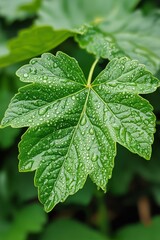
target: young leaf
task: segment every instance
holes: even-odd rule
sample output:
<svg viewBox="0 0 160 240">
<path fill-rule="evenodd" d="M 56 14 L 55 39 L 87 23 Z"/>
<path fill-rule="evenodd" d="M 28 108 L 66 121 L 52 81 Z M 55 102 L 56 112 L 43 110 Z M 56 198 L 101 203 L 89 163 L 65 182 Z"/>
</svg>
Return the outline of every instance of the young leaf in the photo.
<svg viewBox="0 0 160 240">
<path fill-rule="evenodd" d="M 145 158 L 149 160 L 151 153 L 151 145 L 153 141 L 153 136 L 155 124 L 155 117 L 152 112 L 152 107 L 149 102 L 138 95 L 153 92 L 159 85 L 159 80 L 152 76 L 150 72 L 146 71 L 145 67 L 136 61 L 127 58 L 113 59 L 101 73 L 97 77 L 93 82 L 91 82 L 92 72 L 95 65 L 96 61 L 91 69 L 87 82 L 76 60 L 59 51 L 56 56 L 49 53 L 43 54 L 41 58 L 32 59 L 29 64 L 24 66 L 17 71 L 17 74 L 23 82 L 33 82 L 20 89 L 18 94 L 13 98 L 2 122 L 2 126 L 23 127 L 29 126 L 30 127 L 24 135 L 19 146 L 20 152 L 19 158 L 20 160 L 19 167 L 20 171 L 31 171 L 36 170 L 35 180 L 35 184 L 39 189 L 39 197 L 41 201 L 45 206 L 46 211 L 50 211 L 57 203 L 65 200 L 68 196 L 73 194 L 83 187 L 87 177 L 89 175 L 94 183 L 105 191 L 108 180 L 111 176 L 116 152 L 116 142 Z"/>
<path fill-rule="evenodd" d="M 90 27 L 86 29 L 86 33 L 82 35 L 77 35 L 76 39 L 81 47 L 87 49 L 87 51 L 99 57 L 106 58 L 110 60 L 116 57 L 128 56 L 130 58 L 139 60 L 142 63 L 146 65 L 148 69 L 155 73 L 159 70 L 160 64 L 160 30 L 159 32 L 160 19 L 158 14 L 152 14 L 148 16 L 144 16 L 140 11 L 134 13 L 121 18 L 118 17 L 110 20 L 108 19 L 104 22 L 102 22 L 99 26 L 95 27 Z"/>
<path fill-rule="evenodd" d="M 140 0 L 134 0 L 130 1 L 126 0 L 113 0 L 115 1 L 109 0 L 94 0 L 94 5 L 92 0 L 75 0 L 70 3 L 70 0 L 61 0 L 57 1 L 53 0 L 49 0 L 47 1 L 43 1 L 41 6 L 38 12 L 38 20 L 35 22 L 40 25 L 49 25 L 56 29 L 64 29 L 73 30 L 77 31 L 83 24 L 91 22 L 98 22 L 107 17 L 107 19 L 112 19 L 118 15 L 124 16 L 125 12 L 130 12 L 136 5 Z"/>
<path fill-rule="evenodd" d="M 44 52 L 54 48 L 64 41 L 69 37 L 73 35 L 73 33 L 64 30 L 56 31 L 51 28 L 52 27 L 46 26 L 42 26 L 44 27 L 33 27 L 20 31 L 18 36 L 12 39 L 7 43 L 8 47 L 8 49 L 3 47 L 3 51 L 1 56 L 0 57 L 0 67 L 8 66 L 9 65 L 38 55 L 43 53 Z"/>
</svg>

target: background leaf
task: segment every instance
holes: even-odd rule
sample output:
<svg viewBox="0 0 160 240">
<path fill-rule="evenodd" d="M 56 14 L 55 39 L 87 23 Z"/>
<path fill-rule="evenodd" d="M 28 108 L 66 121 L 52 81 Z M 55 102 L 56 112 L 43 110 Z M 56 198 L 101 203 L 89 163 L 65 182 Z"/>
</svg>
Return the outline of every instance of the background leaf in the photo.
<svg viewBox="0 0 160 240">
<path fill-rule="evenodd" d="M 32 27 L 28 29 L 22 30 L 17 37 L 13 39 L 8 42 L 8 54 L 2 55 L 0 58 L 0 66 L 2 67 L 21 61 L 32 57 L 54 48 L 64 41 L 69 37 L 73 35 L 73 33 L 64 30 L 58 31 L 54 31 L 51 27 L 47 26 L 43 27 Z"/>
<path fill-rule="evenodd" d="M 44 25 L 48 24 L 54 28 L 55 29 L 65 29 L 77 31 L 83 25 L 86 23 L 93 21 L 97 22 L 102 19 L 106 17 L 112 18 L 117 14 L 127 12 L 134 8 L 139 1 L 138 0 L 134 0 L 129 2 L 125 0 L 122 1 L 118 0 L 113 1 L 111 0 L 106 1 L 104 0 L 94 0 L 94 6 L 92 0 L 84 1 L 86 0 L 74 0 L 71 4 L 71 0 L 61 0 L 57 1 L 53 0 L 42 1 L 42 5 L 38 13 L 38 19 L 36 22 L 37 24 Z M 123 7 L 125 4 L 125 8 Z M 92 9 L 91 11 L 91 7 L 92 5 Z"/>
<path fill-rule="evenodd" d="M 93 197 L 95 190 L 96 190 L 94 184 L 89 180 L 91 179 L 87 179 L 87 180 L 83 188 L 84 189 L 82 189 L 75 194 L 71 196 L 68 197 L 65 202 L 67 204 L 74 204 L 86 206 L 90 203 Z"/>
<path fill-rule="evenodd" d="M 123 47 L 130 38 L 124 34 L 123 28 L 133 32 L 131 40 L 136 38 L 136 44 L 141 42 L 144 48 L 150 47 L 151 53 L 154 45 L 154 52 L 159 53 L 159 37 L 152 33 L 159 17 L 158 0 L 153 1 L 119 0 L 119 2 L 110 0 L 99 1 L 70 0 L 55 0 L 51 1 L 45 0 L 0 0 L 0 56 L 5 57 L 0 64 L 5 64 L 3 69 L 0 66 L 0 117 L 2 117 L 10 99 L 24 83 L 18 81 L 15 75 L 16 70 L 21 66 L 27 63 L 22 60 L 39 54 L 39 48 L 47 45 L 46 51 L 50 51 L 54 53 L 60 50 L 77 59 L 87 79 L 89 70 L 96 56 L 87 52 L 85 48 L 81 49 L 72 37 L 79 33 L 83 34 L 89 32 L 88 36 L 91 43 L 97 42 L 99 46 L 92 44 L 93 48 L 101 49 L 100 55 L 109 49 L 107 59 L 113 56 L 120 57 L 125 55 L 115 40 L 113 33 L 117 34 L 116 29 L 123 33 L 122 39 Z M 35 233 L 31 232 L 29 225 L 34 225 L 32 221 L 36 213 L 35 208 L 28 210 L 31 219 L 26 224 L 25 219 L 25 214 L 21 215 L 21 222 L 28 226 L 26 230 L 21 230 L 21 224 L 17 225 L 15 222 L 18 214 L 28 206 L 37 203 L 37 190 L 34 186 L 33 181 L 34 172 L 26 173 L 18 173 L 17 144 L 20 139 L 19 130 L 23 133 L 26 129 L 22 129 L 10 128 L 0 129 L 0 153 L 1 157 L 0 166 L 0 239 L 5 240 L 6 236 L 10 240 L 15 240 L 22 238 L 29 240 L 39 240 L 42 236 L 42 231 L 44 236 L 49 225 L 52 227 L 63 218 L 72 219 L 82 223 L 91 230 L 96 229 L 99 236 L 103 233 L 103 239 L 110 235 L 114 240 L 114 236 L 121 228 L 140 221 L 146 222 L 144 217 L 147 215 L 147 221 L 160 212 L 160 198 L 159 194 L 160 190 L 159 158 L 160 152 L 159 143 L 160 101 L 159 88 L 157 91 L 151 94 L 143 95 L 144 98 L 148 99 L 153 107 L 157 120 L 156 132 L 153 147 L 151 161 L 146 161 L 137 155 L 133 154 L 123 147 L 118 145 L 117 153 L 113 175 L 107 188 L 109 191 L 105 194 L 101 191 L 95 190 L 96 186 L 89 178 L 85 184 L 83 189 L 73 195 L 68 197 L 65 204 L 59 204 L 53 211 L 49 213 L 44 228 L 39 227 Z M 40 34 L 34 35 L 33 24 L 43 24 L 37 28 L 46 29 L 50 26 L 49 32 L 52 39 L 50 43 L 54 41 L 54 37 L 55 31 L 63 32 L 65 27 L 68 29 L 74 29 L 69 37 L 60 44 L 58 48 L 52 50 L 52 44 L 46 45 L 45 38 L 45 30 Z M 32 155 L 28 155 L 28 153 L 36 141 L 35 136 L 40 136 L 33 131 L 33 138 L 24 149 L 24 155 L 20 155 L 27 161 L 31 156 L 37 164 L 42 155 L 37 155 L 35 147 Z M 141 27 L 144 32 L 144 25 L 148 23 L 148 18 L 152 18 L 152 25 L 145 25 L 149 30 L 146 34 L 151 42 L 142 43 Z M 93 74 L 93 79 L 104 69 L 108 60 L 101 58 Z M 143 11 L 144 14 L 142 19 L 133 12 L 135 8 Z M 38 86 L 35 91 L 31 91 L 29 97 L 32 102 L 32 96 L 38 95 Z M 129 21 L 136 22 L 133 16 L 141 21 L 133 25 L 135 29 L 131 28 Z M 19 31 L 28 32 L 19 42 Z M 133 228 L 133 230 L 128 237 L 129 240 L 136 234 L 137 228 Z M 49 99 L 50 92 L 42 88 L 42 93 Z M 152 227 L 152 234 L 149 238 L 153 239 L 158 232 Z M 154 68 L 153 56 L 148 51 L 149 59 Z M 44 151 L 48 141 L 44 141 L 44 147 L 41 141 L 40 149 Z M 63 232 L 63 226 L 59 225 L 59 229 L 55 228 L 57 232 Z M 118 68 L 114 67 L 112 73 L 115 78 Z M 12 38 L 16 39 L 12 48 L 9 47 Z M 127 90 L 132 92 L 133 83 L 129 85 Z M 47 235 L 49 239 L 55 238 L 50 228 L 51 236 Z M 64 149 L 55 149 L 58 153 L 63 152 Z M 75 225 L 70 224 L 68 228 L 73 229 Z M 33 50 L 31 47 L 32 38 L 34 42 Z M 146 200 L 147 206 L 140 203 Z M 145 206 L 145 215 L 141 214 Z M 160 68 L 157 61 L 156 66 L 156 69 Z M 122 82 L 118 84 L 117 90 L 121 86 Z M 138 38 L 135 37 L 138 27 Z M 27 47 L 31 55 L 28 57 Z M 160 78 L 160 74 L 156 73 L 156 77 Z M 34 65 L 32 66 L 33 74 L 35 70 Z M 20 53 L 14 55 L 15 50 Z M 79 230 L 78 232 L 75 238 L 79 237 Z M 154 7 L 157 12 L 153 14 Z M 64 239 L 71 239 L 71 237 L 67 238 L 63 236 Z M 19 61 L 19 65 L 13 63 Z M 28 45 L 27 39 L 31 40 Z M 9 68 L 5 66 L 12 64 Z M 46 78 L 46 71 L 43 77 Z M 11 134 L 16 131 L 18 134 Z M 21 56 L 21 52 L 26 56 Z M 27 82 L 28 78 L 23 78 Z M 47 153 L 51 157 L 52 153 Z M 105 21 L 104 25 L 101 21 Z M 134 52 L 135 45 L 132 50 Z M 142 51 L 138 53 L 142 55 Z M 106 47 L 106 40 L 108 44 Z"/>
<path fill-rule="evenodd" d="M 78 222 L 72 220 L 66 219 L 60 219 L 62 220 L 58 220 L 50 224 L 40 239 L 41 240 L 50 240 L 51 236 L 52 236 L 56 237 L 54 238 L 60 240 L 64 240 L 64 238 L 68 240 L 70 239 L 74 239 L 81 240 L 81 239 L 86 240 L 90 239 L 95 240 L 108 240 L 110 239 L 102 235 L 96 231 L 87 227 L 84 225 Z M 60 231 L 60 229 L 63 229 L 63 231 Z"/>
<path fill-rule="evenodd" d="M 160 140 L 159 139 L 158 132 L 155 136 L 151 159 L 150 161 L 146 162 L 141 158 L 138 156 L 132 154 L 128 151 L 120 146 L 118 146 L 118 151 L 115 162 L 115 166 L 112 178 L 109 182 L 109 190 L 112 194 L 121 196 L 127 194 L 128 191 L 130 191 L 130 195 L 133 194 L 135 198 L 135 192 L 136 191 L 131 191 L 131 187 L 134 180 L 135 179 L 140 182 L 141 182 L 142 186 L 139 186 L 139 188 L 136 192 L 142 192 L 141 194 L 149 195 L 147 194 L 149 194 L 153 196 L 159 205 L 159 197 L 158 193 L 160 189 L 159 185 L 160 181 L 159 170 L 160 164 L 159 160 L 158 162 L 160 152 L 159 149 Z M 121 174 L 124 170 L 125 174 Z M 121 181 L 118 180 L 121 179 Z"/>
<path fill-rule="evenodd" d="M 93 27 L 88 28 L 85 34 L 76 36 L 76 39 L 81 47 L 86 49 L 89 52 L 94 54 L 99 57 L 106 58 L 110 60 L 116 57 L 128 56 L 132 59 L 138 59 L 142 63 L 146 65 L 148 69 L 155 73 L 159 70 L 160 64 L 160 38 L 159 29 L 160 19 L 159 14 L 153 14 L 145 16 L 139 11 L 129 15 L 119 19 L 119 17 L 115 18 L 111 20 L 107 19 L 107 21 L 100 24 L 100 26 L 95 28 Z"/>
<path fill-rule="evenodd" d="M 46 216 L 42 208 L 37 204 L 33 204 L 26 207 L 25 207 L 18 212 L 16 213 L 15 218 L 12 224 L 8 225 L 3 231 L 1 236 L 0 235 L 0 239 L 7 240 L 13 239 L 14 240 L 25 240 L 28 234 L 28 232 L 32 233 L 36 233 L 42 230 L 43 226 L 46 221 Z M 33 216 L 35 217 L 30 217 Z"/>
<path fill-rule="evenodd" d="M 0 3 L 0 15 L 6 18 L 8 22 L 10 22 L 18 19 L 21 20 L 22 20 L 30 16 L 31 16 L 29 12 L 22 10 L 22 7 L 25 5 L 30 4 L 30 5 L 34 3 L 36 1 L 34 0 L 12 0 L 14 1 L 4 0 L 6 1 L 1 0 Z"/>
<path fill-rule="evenodd" d="M 116 240 L 129 240 L 127 239 L 134 240 L 136 238 L 138 240 L 148 240 L 152 239 L 157 240 L 159 239 L 159 231 L 160 217 L 158 216 L 157 216 L 153 218 L 151 224 L 147 226 L 144 226 L 144 225 L 140 223 L 138 224 L 134 224 L 126 227 L 118 231 L 117 235 Z"/>
</svg>

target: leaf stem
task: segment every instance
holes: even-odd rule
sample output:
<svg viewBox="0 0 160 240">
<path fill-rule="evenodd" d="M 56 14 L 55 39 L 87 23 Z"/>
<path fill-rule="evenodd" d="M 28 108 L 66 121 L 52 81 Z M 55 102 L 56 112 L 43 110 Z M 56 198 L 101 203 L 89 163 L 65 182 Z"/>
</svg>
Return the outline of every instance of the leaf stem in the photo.
<svg viewBox="0 0 160 240">
<path fill-rule="evenodd" d="M 91 83 L 94 70 L 96 65 L 99 60 L 99 58 L 96 58 L 96 59 L 93 63 L 90 69 L 90 71 L 88 77 L 87 83 L 87 87 L 91 87 Z"/>
</svg>

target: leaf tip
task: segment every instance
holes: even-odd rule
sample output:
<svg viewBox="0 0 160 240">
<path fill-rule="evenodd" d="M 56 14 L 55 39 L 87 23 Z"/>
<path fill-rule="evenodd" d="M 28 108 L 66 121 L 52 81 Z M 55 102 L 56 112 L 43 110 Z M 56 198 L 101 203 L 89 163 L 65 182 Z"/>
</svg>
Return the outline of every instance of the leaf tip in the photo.
<svg viewBox="0 0 160 240">
<path fill-rule="evenodd" d="M 6 120 L 5 116 L 1 121 L 0 125 L 0 129 L 2 129 L 9 126 L 9 120 Z"/>
</svg>

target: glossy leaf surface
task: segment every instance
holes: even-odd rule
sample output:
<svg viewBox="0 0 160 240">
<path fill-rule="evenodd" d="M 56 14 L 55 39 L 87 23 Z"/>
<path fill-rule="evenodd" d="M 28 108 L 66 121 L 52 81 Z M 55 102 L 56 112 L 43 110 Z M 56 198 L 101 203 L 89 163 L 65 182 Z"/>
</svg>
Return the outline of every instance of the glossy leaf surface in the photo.
<svg viewBox="0 0 160 240">
<path fill-rule="evenodd" d="M 139 0 L 134 0 L 130 1 L 126 0 L 113 0 L 115 1 L 109 0 L 94 0 L 94 5 L 92 0 L 75 0 L 71 2 L 71 0 L 57 0 L 59 1 L 51 0 L 43 1 L 40 9 L 38 13 L 38 20 L 35 22 L 40 25 L 49 25 L 56 29 L 64 29 L 73 30 L 77 32 L 79 28 L 85 24 L 90 22 L 94 22 L 96 23 L 102 20 L 107 17 L 107 19 L 112 19 L 118 15 L 122 16 L 126 13 L 131 11 L 135 7 Z"/>
<path fill-rule="evenodd" d="M 86 80 L 76 60 L 59 51 L 56 56 L 48 53 L 43 54 L 41 58 L 32 59 L 29 64 L 24 66 L 17 71 L 17 74 L 23 82 L 33 82 L 20 89 L 18 94 L 13 98 L 2 122 L 2 126 L 23 127 L 30 127 L 27 132 L 23 135 L 22 140 L 19 146 L 20 152 L 19 158 L 20 162 L 19 167 L 20 171 L 31 171 L 36 170 L 35 180 L 35 184 L 39 189 L 39 197 L 41 201 L 45 206 L 46 211 L 50 211 L 57 203 L 65 200 L 68 196 L 73 194 L 83 187 L 88 175 L 96 185 L 105 191 L 108 180 L 111 176 L 116 152 L 116 142 L 145 158 L 149 160 L 151 153 L 151 145 L 153 141 L 153 136 L 155 124 L 155 118 L 152 112 L 152 106 L 144 99 L 138 95 L 153 92 L 159 85 L 159 81 L 138 62 L 127 58 L 114 59 L 107 66 L 92 82 Z"/>
<path fill-rule="evenodd" d="M 7 46 L 3 46 L 2 53 L 0 57 L 0 67 L 2 67 L 7 66 L 12 64 L 38 55 L 43 53 L 44 52 L 54 48 L 64 41 L 69 37 L 73 35 L 73 33 L 64 30 L 58 31 L 54 31 L 51 27 L 47 26 L 43 26 L 45 27 L 32 27 L 21 31 L 18 36 L 9 41 L 8 40 Z"/>
<path fill-rule="evenodd" d="M 118 57 L 127 56 L 132 59 L 137 59 L 142 63 L 146 65 L 146 67 L 154 73 L 159 70 L 160 64 L 160 33 L 159 29 L 160 21 L 160 14 L 152 14 L 148 16 L 144 16 L 140 11 L 138 11 L 122 18 L 118 17 L 107 21 L 102 23 L 99 27 L 90 27 L 87 29 L 85 34 L 76 36 L 76 39 L 79 43 L 81 47 L 87 49 L 88 52 L 92 53 L 97 56 L 104 58 L 113 59 L 114 57 Z"/>
</svg>

